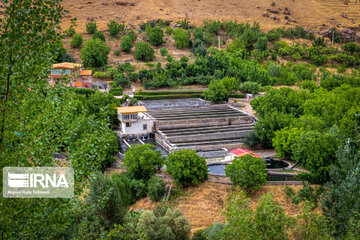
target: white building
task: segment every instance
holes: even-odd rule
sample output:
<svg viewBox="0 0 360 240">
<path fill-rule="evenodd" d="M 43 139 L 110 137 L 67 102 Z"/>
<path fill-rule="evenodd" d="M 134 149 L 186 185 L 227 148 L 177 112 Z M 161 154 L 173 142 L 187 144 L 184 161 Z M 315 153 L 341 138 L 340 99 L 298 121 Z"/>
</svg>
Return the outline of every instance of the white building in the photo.
<svg viewBox="0 0 360 240">
<path fill-rule="evenodd" d="M 146 113 L 147 109 L 143 106 L 131 106 L 129 107 L 118 107 L 117 112 L 118 118 L 120 122 L 121 137 L 139 138 L 143 137 L 147 137 L 154 132 L 154 122 L 152 118 Z"/>
</svg>

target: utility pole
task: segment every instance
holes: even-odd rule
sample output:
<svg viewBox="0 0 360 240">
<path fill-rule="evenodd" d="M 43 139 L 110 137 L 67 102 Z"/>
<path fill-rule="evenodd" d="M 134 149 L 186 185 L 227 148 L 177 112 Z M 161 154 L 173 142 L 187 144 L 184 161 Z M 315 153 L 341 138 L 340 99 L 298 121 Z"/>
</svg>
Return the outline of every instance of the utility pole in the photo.
<svg viewBox="0 0 360 240">
<path fill-rule="evenodd" d="M 218 37 L 218 48 L 220 51 L 220 43 L 221 45 L 220 40 L 220 34 Z"/>
<path fill-rule="evenodd" d="M 334 35 L 335 29 L 332 29 L 332 47 L 334 44 Z"/>
</svg>

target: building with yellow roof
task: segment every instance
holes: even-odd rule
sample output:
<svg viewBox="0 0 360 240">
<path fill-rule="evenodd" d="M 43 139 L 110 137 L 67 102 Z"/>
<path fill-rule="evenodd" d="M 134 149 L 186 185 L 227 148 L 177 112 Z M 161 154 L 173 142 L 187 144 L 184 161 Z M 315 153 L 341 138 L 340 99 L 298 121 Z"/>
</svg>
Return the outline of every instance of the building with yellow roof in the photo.
<svg viewBox="0 0 360 240">
<path fill-rule="evenodd" d="M 149 137 L 149 135 L 153 133 L 154 123 L 154 119 L 147 114 L 147 110 L 145 106 L 130 106 L 126 107 L 117 107 L 117 115 L 120 122 L 120 133 L 121 137 L 139 138 L 142 137 Z"/>
</svg>

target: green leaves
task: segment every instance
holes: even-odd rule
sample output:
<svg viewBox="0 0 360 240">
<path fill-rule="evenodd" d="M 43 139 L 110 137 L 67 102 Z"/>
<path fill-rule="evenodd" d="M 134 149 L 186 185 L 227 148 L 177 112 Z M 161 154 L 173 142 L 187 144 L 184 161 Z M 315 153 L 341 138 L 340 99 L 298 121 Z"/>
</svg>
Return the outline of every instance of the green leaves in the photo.
<svg viewBox="0 0 360 240">
<path fill-rule="evenodd" d="M 258 190 L 261 186 L 267 182 L 266 164 L 264 160 L 253 156 L 248 154 L 242 157 L 235 157 L 232 163 L 226 166 L 225 171 L 227 178 L 228 176 L 234 185 L 238 185 L 242 187 L 248 188 L 252 188 Z"/>
<path fill-rule="evenodd" d="M 198 156 L 195 151 L 191 150 L 180 150 L 168 155 L 168 160 L 166 163 L 166 170 L 171 176 L 174 180 L 176 184 L 185 187 L 199 184 L 208 178 L 208 168 L 206 164 L 205 158 Z"/>
<path fill-rule="evenodd" d="M 84 65 L 87 67 L 101 67 L 107 64 L 108 59 L 108 55 L 110 52 L 111 48 L 104 43 L 104 42 L 99 39 L 95 38 L 96 39 L 91 39 L 86 42 L 80 52 L 80 56 L 82 60 Z"/>
</svg>

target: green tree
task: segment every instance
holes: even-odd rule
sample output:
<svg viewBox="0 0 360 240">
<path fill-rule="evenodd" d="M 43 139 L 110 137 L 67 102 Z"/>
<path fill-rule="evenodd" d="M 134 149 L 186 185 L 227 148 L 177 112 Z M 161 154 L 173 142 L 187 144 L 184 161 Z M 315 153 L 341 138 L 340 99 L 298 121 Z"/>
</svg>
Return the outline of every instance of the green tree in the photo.
<svg viewBox="0 0 360 240">
<path fill-rule="evenodd" d="M 185 187 L 187 186 L 200 184 L 202 182 L 207 179 L 208 175 L 208 168 L 206 164 L 205 158 L 198 156 L 195 151 L 191 150 L 180 150 L 168 155 L 168 160 L 166 163 L 166 170 L 171 176 L 174 180 L 175 183 L 181 186 Z"/>
<path fill-rule="evenodd" d="M 204 94 L 205 99 L 215 102 L 224 101 L 228 99 L 229 93 L 229 92 L 224 83 L 225 82 L 223 82 L 219 80 L 212 80 L 208 86 L 208 90 L 205 91 Z"/>
<path fill-rule="evenodd" d="M 127 36 L 124 36 L 120 44 L 121 50 L 124 51 L 128 52 L 132 49 L 133 45 L 133 43 L 130 37 L 126 35 Z"/>
<path fill-rule="evenodd" d="M 163 165 L 164 161 L 160 151 L 154 151 L 156 147 L 150 144 L 146 144 L 142 145 L 137 145 L 131 148 L 125 153 L 124 164 L 127 168 L 130 175 L 137 179 L 143 179 L 147 181 L 149 179 L 155 174 L 157 170 L 160 170 Z"/>
<path fill-rule="evenodd" d="M 80 52 L 80 56 L 82 60 L 84 65 L 87 67 L 101 67 L 107 64 L 108 59 L 108 55 L 110 52 L 110 47 L 108 46 L 102 41 L 98 39 L 91 39 L 86 42 Z"/>
<path fill-rule="evenodd" d="M 93 33 L 97 32 L 97 26 L 96 22 L 90 22 L 86 24 L 86 31 L 90 34 L 95 34 Z"/>
<path fill-rule="evenodd" d="M 155 27 L 147 30 L 147 34 L 151 43 L 154 46 L 158 46 L 165 42 L 164 41 L 163 39 L 164 35 L 163 30 L 159 27 Z"/>
<path fill-rule="evenodd" d="M 93 176 L 90 182 L 89 189 L 88 201 L 91 207 L 105 222 L 106 228 L 112 227 L 114 223 L 123 223 L 131 201 L 130 183 L 128 179 L 121 174 L 115 173 L 111 176 L 106 173 L 98 173 Z"/>
<path fill-rule="evenodd" d="M 124 31 L 125 25 L 121 23 L 117 23 L 115 20 L 111 20 L 109 24 L 108 25 L 108 30 L 110 34 L 110 36 L 114 37 L 118 35 L 119 32 Z"/>
<path fill-rule="evenodd" d="M 165 188 L 166 184 L 163 180 L 156 176 L 152 176 L 149 181 L 148 184 L 148 195 L 152 201 L 158 201 L 162 199 L 164 197 L 166 190 Z"/>
<path fill-rule="evenodd" d="M 240 85 L 240 91 L 246 93 L 257 94 L 260 90 L 261 85 L 259 83 L 255 82 L 245 82 Z"/>
<path fill-rule="evenodd" d="M 301 175 L 307 178 L 308 181 L 316 183 L 325 183 L 329 178 L 329 170 L 332 164 L 336 163 L 336 158 L 335 154 L 338 146 L 339 146 L 339 140 L 335 137 L 329 134 L 323 134 L 313 131 L 309 131 L 301 135 L 293 151 L 293 159 L 301 164 L 312 173 L 308 174 L 305 173 Z"/>
<path fill-rule="evenodd" d="M 172 210 L 171 208 L 167 208 L 159 215 L 155 215 L 153 211 L 145 210 L 141 215 L 137 227 L 138 231 L 144 231 L 148 239 L 152 239 L 157 240 L 165 239 L 184 240 L 189 239 L 190 230 L 190 226 L 186 218 L 184 217 L 179 209 Z"/>
<path fill-rule="evenodd" d="M 104 42 L 106 41 L 105 35 L 101 32 L 100 31 L 96 31 L 92 36 L 91 38 L 94 39 L 99 39 Z"/>
<path fill-rule="evenodd" d="M 260 37 L 257 41 L 255 46 L 255 50 L 256 49 L 260 51 L 266 51 L 268 48 L 268 41 L 267 37 L 263 36 L 265 37 Z"/>
<path fill-rule="evenodd" d="M 360 191 L 359 178 L 360 180 L 360 153 L 354 145 L 348 142 L 344 147 L 338 149 L 336 156 L 338 160 L 338 164 L 334 164 L 330 169 L 329 176 L 330 174 L 330 180 L 327 185 L 327 189 L 322 198 L 322 208 L 324 215 L 328 218 L 330 222 L 329 226 L 333 237 L 336 239 L 357 239 L 360 237 L 359 226 Z"/>
<path fill-rule="evenodd" d="M 264 160 L 253 156 L 249 154 L 241 157 L 235 157 L 232 164 L 226 166 L 225 170 L 226 176 L 230 178 L 230 179 L 234 185 L 238 185 L 242 187 L 251 188 L 258 190 L 261 186 L 267 182 L 266 164 Z"/>
<path fill-rule="evenodd" d="M 75 48 L 79 48 L 82 44 L 83 42 L 83 38 L 81 34 L 74 34 L 72 37 L 72 39 L 70 43 L 71 47 Z"/>
<path fill-rule="evenodd" d="M 135 59 L 143 61 L 150 61 L 154 59 L 154 51 L 152 47 L 151 47 L 149 43 L 143 42 L 138 42 L 137 44 L 136 42 L 134 54 Z"/>
<path fill-rule="evenodd" d="M 173 35 L 175 40 L 175 44 L 178 49 L 182 49 L 190 47 L 189 46 L 189 41 L 190 41 L 188 32 L 180 28 L 176 28 L 174 31 Z"/>
<path fill-rule="evenodd" d="M 274 148 L 276 152 L 277 157 L 280 158 L 287 157 L 291 158 L 292 155 L 295 148 L 296 147 L 300 137 L 305 131 L 302 129 L 285 127 L 285 128 L 275 132 L 275 136 L 272 141 L 273 143 Z"/>
</svg>

